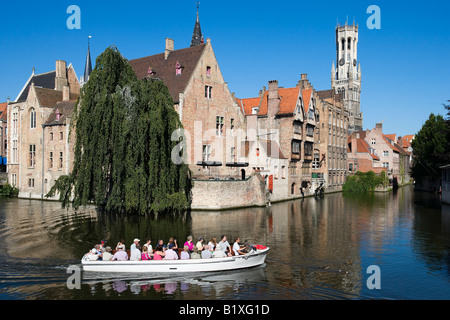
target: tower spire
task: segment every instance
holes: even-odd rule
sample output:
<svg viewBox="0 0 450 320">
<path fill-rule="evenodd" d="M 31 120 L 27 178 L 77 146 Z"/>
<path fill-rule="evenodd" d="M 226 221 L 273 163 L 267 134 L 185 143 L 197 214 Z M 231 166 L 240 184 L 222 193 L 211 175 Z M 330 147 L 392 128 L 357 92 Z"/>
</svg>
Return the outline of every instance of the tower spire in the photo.
<svg viewBox="0 0 450 320">
<path fill-rule="evenodd" d="M 92 72 L 92 67 L 90 51 L 90 40 L 92 37 L 93 36 L 89 36 L 88 39 L 88 47 L 86 60 L 85 67 L 84 75 L 83 80 L 83 84 L 87 83 Z"/>
<path fill-rule="evenodd" d="M 203 43 L 203 36 L 201 30 L 199 15 L 199 2 L 197 2 L 197 15 L 196 22 L 194 28 L 191 44 L 191 47 L 199 45 Z"/>
</svg>

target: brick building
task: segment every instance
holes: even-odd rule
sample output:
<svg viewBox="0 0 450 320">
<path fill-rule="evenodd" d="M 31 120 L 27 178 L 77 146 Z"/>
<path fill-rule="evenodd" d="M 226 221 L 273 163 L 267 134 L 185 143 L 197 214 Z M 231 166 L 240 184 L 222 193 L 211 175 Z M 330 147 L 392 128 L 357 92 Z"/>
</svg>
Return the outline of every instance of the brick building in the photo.
<svg viewBox="0 0 450 320">
<path fill-rule="evenodd" d="M 59 176 L 70 173 L 72 163 L 71 159 L 73 152 L 69 147 L 69 136 L 68 131 L 70 115 L 66 113 L 66 106 L 70 105 L 72 110 L 80 91 L 80 86 L 74 69 L 72 65 L 67 66 L 65 61 L 57 60 L 56 65 L 56 70 L 38 75 L 33 72 L 15 101 L 9 103 L 8 116 L 11 120 L 11 128 L 8 132 L 8 151 L 9 157 L 7 166 L 9 183 L 19 189 L 19 197 L 41 199 L 49 190 Z M 50 128 L 50 122 L 55 125 L 55 129 Z M 50 166 L 49 162 L 54 162 L 55 166 Z M 62 118 L 55 114 L 62 113 Z"/>
<path fill-rule="evenodd" d="M 273 190 L 273 194 L 277 193 L 285 199 L 311 193 L 311 165 L 313 160 L 315 132 L 318 119 L 318 115 L 316 107 L 317 97 L 315 91 L 309 82 L 306 74 L 302 74 L 301 79 L 295 87 L 287 88 L 279 87 L 277 80 L 269 81 L 268 88 L 264 87 L 260 92 L 258 97 L 240 99 L 236 98 L 246 117 L 247 132 L 256 132 L 252 135 L 248 133 L 247 140 L 251 143 L 256 144 L 267 141 L 271 141 L 271 154 L 259 154 L 267 159 L 261 159 L 261 163 L 277 163 L 277 166 L 268 166 L 270 172 L 268 177 L 281 177 L 282 182 L 277 185 L 276 180 L 273 185 L 274 190 L 281 187 L 282 191 Z"/>
<path fill-rule="evenodd" d="M 319 182 L 323 182 L 328 190 L 341 190 L 343 184 L 345 183 L 347 174 L 347 135 L 349 120 L 348 112 L 345 108 L 344 102 L 342 94 L 336 94 L 334 90 L 317 91 L 319 104 L 318 109 L 320 117 L 319 125 L 316 129 L 317 135 L 316 140 L 316 144 L 312 169 L 313 173 L 313 178 L 318 179 Z"/>
<path fill-rule="evenodd" d="M 194 40 L 191 47 L 177 50 L 174 49 L 174 40 L 166 38 L 166 50 L 162 53 L 128 61 L 139 78 L 151 77 L 163 80 L 169 91 L 174 103 L 174 108 L 178 113 L 186 134 L 188 143 L 187 158 L 191 170 L 196 178 L 206 179 L 211 178 L 222 179 L 239 177 L 240 173 L 232 164 L 237 163 L 244 158 L 241 142 L 245 139 L 244 124 L 244 117 L 240 109 L 222 76 L 210 39 L 203 43 Z M 198 17 L 195 30 L 199 30 L 197 26 Z"/>
<path fill-rule="evenodd" d="M 396 134 L 384 134 L 382 130 L 382 123 L 377 123 L 375 127 L 371 130 L 355 132 L 349 137 L 349 153 L 348 158 L 349 172 L 363 171 L 364 172 L 371 170 L 378 174 L 382 170 L 386 171 L 391 184 L 395 185 L 408 183 L 410 180 L 409 171 L 410 173 L 411 160 L 410 153 L 400 145 Z M 373 161 L 369 164 L 370 157 Z M 366 153 L 369 153 L 369 158 Z"/>
</svg>

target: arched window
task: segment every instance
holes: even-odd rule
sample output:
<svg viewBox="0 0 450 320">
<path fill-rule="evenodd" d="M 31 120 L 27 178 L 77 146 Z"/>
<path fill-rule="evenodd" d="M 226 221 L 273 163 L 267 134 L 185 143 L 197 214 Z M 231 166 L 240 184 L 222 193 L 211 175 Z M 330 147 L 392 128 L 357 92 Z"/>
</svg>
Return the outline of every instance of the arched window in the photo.
<svg viewBox="0 0 450 320">
<path fill-rule="evenodd" d="M 294 195 L 295 193 L 296 183 L 292 183 L 291 188 L 291 195 Z"/>
<path fill-rule="evenodd" d="M 341 42 L 342 40 L 342 51 L 346 50 L 345 49 L 345 38 L 342 38 Z"/>
<path fill-rule="evenodd" d="M 347 43 L 347 49 L 350 50 L 351 48 L 351 38 L 348 38 Z"/>
<path fill-rule="evenodd" d="M 30 128 L 32 129 L 36 128 L 36 112 L 34 108 L 31 108 L 30 111 Z"/>
</svg>

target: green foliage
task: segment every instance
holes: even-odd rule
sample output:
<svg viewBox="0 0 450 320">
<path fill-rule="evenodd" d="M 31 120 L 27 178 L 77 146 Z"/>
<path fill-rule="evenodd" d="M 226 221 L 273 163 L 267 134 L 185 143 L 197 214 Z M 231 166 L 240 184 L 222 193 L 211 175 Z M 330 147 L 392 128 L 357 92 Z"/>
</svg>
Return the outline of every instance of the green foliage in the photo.
<svg viewBox="0 0 450 320">
<path fill-rule="evenodd" d="M 377 186 L 382 186 L 387 187 L 388 183 L 388 178 L 383 170 L 378 176 L 372 171 L 364 173 L 359 171 L 353 175 L 347 177 L 347 181 L 343 186 L 343 192 L 352 192 L 356 193 L 373 192 Z"/>
<path fill-rule="evenodd" d="M 177 142 L 171 141 L 172 132 L 183 127 L 173 106 L 173 102 L 167 88 L 162 81 L 148 79 L 138 80 L 129 64 L 120 54 L 116 48 L 109 48 L 98 57 L 89 81 L 83 88 L 75 110 L 76 139 L 74 169 L 70 178 L 57 182 L 50 192 L 49 196 L 58 191 L 63 201 L 63 205 L 67 205 L 70 194 L 64 191 L 73 191 L 73 208 L 93 204 L 107 212 L 144 214 L 150 212 L 181 211 L 187 209 L 190 203 L 191 182 L 189 169 L 186 164 L 177 165 L 172 162 L 171 153 Z"/>
<path fill-rule="evenodd" d="M 414 154 L 414 164 L 411 170 L 412 177 L 417 180 L 425 176 L 434 176 L 439 177 L 440 173 L 439 166 L 446 165 L 450 161 L 449 152 L 449 136 L 450 132 L 449 127 L 442 115 L 435 115 L 431 113 L 428 120 L 424 124 L 419 132 L 415 136 L 414 140 L 412 142 L 412 146 Z"/>
<path fill-rule="evenodd" d="M 9 197 L 14 197 L 18 195 L 19 191 L 18 189 L 8 184 L 5 185 L 1 186 L 0 187 L 0 196 Z"/>
</svg>

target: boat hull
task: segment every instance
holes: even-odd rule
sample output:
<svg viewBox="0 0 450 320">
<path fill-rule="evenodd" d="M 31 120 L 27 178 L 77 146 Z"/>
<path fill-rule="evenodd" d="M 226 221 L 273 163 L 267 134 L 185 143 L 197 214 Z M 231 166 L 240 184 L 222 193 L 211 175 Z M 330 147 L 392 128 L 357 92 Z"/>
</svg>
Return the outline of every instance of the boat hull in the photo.
<svg viewBox="0 0 450 320">
<path fill-rule="evenodd" d="M 184 273 L 207 272 L 221 271 L 241 269 L 255 267 L 263 264 L 267 255 L 269 248 L 241 256 L 237 256 L 222 258 L 198 259 L 176 260 L 161 260 L 139 261 L 94 261 L 82 260 L 83 271 L 92 272 L 123 273 Z"/>
</svg>

